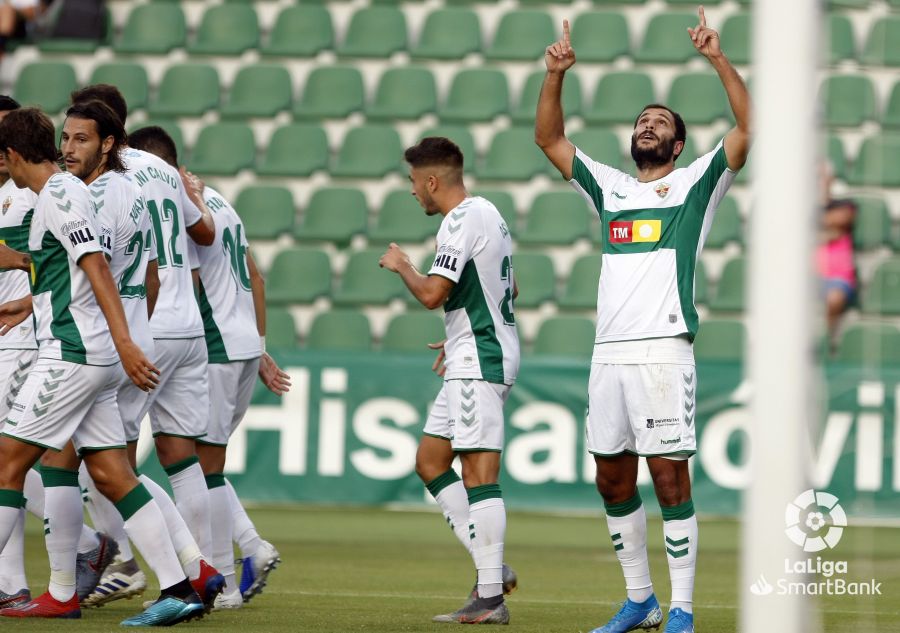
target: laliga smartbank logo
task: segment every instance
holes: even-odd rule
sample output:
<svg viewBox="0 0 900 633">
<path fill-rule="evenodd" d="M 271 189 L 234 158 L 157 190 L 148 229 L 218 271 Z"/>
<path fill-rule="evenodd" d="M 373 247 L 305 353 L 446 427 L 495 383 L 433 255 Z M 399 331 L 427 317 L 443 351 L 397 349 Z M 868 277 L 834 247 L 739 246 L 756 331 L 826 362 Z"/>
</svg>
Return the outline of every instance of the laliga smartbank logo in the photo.
<svg viewBox="0 0 900 633">
<path fill-rule="evenodd" d="M 784 563 L 784 577 L 776 578 L 773 586 L 761 573 L 749 590 L 757 596 L 776 595 L 881 595 L 881 583 L 874 579 L 862 580 L 851 580 L 847 578 L 850 571 L 847 560 L 825 560 L 820 556 L 795 559 L 785 558 Z M 813 553 L 836 548 L 847 525 L 847 517 L 837 497 L 829 493 L 810 489 L 797 496 L 785 509 L 785 535 L 806 553 Z"/>
</svg>

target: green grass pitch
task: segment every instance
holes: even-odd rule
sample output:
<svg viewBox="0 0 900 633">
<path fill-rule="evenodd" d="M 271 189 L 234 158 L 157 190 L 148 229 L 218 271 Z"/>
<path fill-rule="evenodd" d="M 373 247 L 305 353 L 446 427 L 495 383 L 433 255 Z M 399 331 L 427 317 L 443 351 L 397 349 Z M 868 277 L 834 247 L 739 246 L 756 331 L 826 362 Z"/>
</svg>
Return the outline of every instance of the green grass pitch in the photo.
<svg viewBox="0 0 900 633">
<path fill-rule="evenodd" d="M 223 613 L 215 612 L 200 621 L 179 626 L 178 630 L 205 630 L 211 632 L 439 632 L 459 626 L 429 622 L 432 615 L 453 610 L 462 603 L 475 577 L 470 561 L 437 512 L 299 507 L 261 507 L 250 511 L 262 534 L 279 548 L 284 564 L 271 575 L 269 587 L 243 610 Z M 508 600 L 512 624 L 502 630 L 534 633 L 585 632 L 604 623 L 624 597 L 624 584 L 602 517 L 577 517 L 513 512 L 509 514 L 505 559 L 519 574 L 519 588 Z M 873 598 L 835 597 L 820 599 L 816 606 L 826 632 L 863 631 L 900 631 L 900 529 L 850 526 L 838 548 L 856 574 L 878 578 L 885 595 Z M 740 529 L 736 521 L 701 518 L 699 564 L 695 598 L 696 629 L 702 633 L 729 633 L 737 630 Z M 6 631 L 123 631 L 118 622 L 140 610 L 140 600 L 119 601 L 99 609 L 85 609 L 81 621 L 3 621 Z M 27 566 L 33 593 L 43 592 L 48 577 L 47 560 L 37 520 L 28 518 Z M 669 587 L 660 519 L 651 519 L 648 528 L 652 573 L 659 601 L 668 601 Z M 144 597 L 155 597 L 155 586 Z"/>
</svg>

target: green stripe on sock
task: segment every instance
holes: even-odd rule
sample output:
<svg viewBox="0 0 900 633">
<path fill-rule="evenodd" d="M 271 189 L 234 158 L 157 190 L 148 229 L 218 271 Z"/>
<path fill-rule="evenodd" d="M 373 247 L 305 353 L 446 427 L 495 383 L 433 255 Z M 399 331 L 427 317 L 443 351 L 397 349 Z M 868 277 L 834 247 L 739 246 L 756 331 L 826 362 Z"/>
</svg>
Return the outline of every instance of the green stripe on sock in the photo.
<svg viewBox="0 0 900 633">
<path fill-rule="evenodd" d="M 621 533 L 616 533 L 611 535 L 611 539 L 614 541 L 618 540 L 622 538 Z"/>
<path fill-rule="evenodd" d="M 666 535 L 665 540 L 667 544 L 675 547 L 679 547 L 688 544 L 689 540 L 690 540 L 688 536 L 683 538 L 684 539 L 674 540 L 667 536 Z"/>
<path fill-rule="evenodd" d="M 624 549 L 624 544 L 620 543 L 614 545 L 614 550 L 617 551 Z"/>
<path fill-rule="evenodd" d="M 173 476 L 195 464 L 199 463 L 199 458 L 195 455 L 177 462 L 163 468 L 169 477 Z"/>
<path fill-rule="evenodd" d="M 61 468 L 52 467 L 43 465 L 41 472 L 42 483 L 45 488 L 52 487 L 63 487 L 67 486 L 80 488 L 78 480 L 78 471 Z"/>
<path fill-rule="evenodd" d="M 124 496 L 124 497 L 114 504 L 121 515 L 124 521 L 128 520 L 139 510 L 148 503 L 152 501 L 152 496 L 143 485 L 140 483 Z"/>
<path fill-rule="evenodd" d="M 609 516 L 619 517 L 623 517 L 631 514 L 640 508 L 642 504 L 642 500 L 639 492 L 636 491 L 635 495 L 624 502 L 613 504 L 604 503 L 606 511 Z"/>
<path fill-rule="evenodd" d="M 213 474 L 206 475 L 205 478 L 208 489 L 212 489 L 225 486 L 226 481 L 223 473 L 211 473 Z"/>
<path fill-rule="evenodd" d="M 680 520 L 684 520 L 694 516 L 695 513 L 693 503 L 691 499 L 676 506 L 660 506 L 663 520 L 665 521 Z"/>
<path fill-rule="evenodd" d="M 24 506 L 24 496 L 21 491 L 8 489 L 0 489 L 0 506 L 9 507 L 18 509 Z"/>
<path fill-rule="evenodd" d="M 470 506 L 478 502 L 493 498 L 503 498 L 499 484 L 487 484 L 467 489 L 468 499 Z"/>
<path fill-rule="evenodd" d="M 426 487 L 433 497 L 437 497 L 440 492 L 445 488 L 461 480 L 454 470 L 450 469 L 449 470 L 435 478 L 426 484 Z"/>
<path fill-rule="evenodd" d="M 689 547 L 682 550 L 676 551 L 671 549 L 667 547 L 665 551 L 674 558 L 679 558 L 685 556 L 689 553 Z"/>
</svg>

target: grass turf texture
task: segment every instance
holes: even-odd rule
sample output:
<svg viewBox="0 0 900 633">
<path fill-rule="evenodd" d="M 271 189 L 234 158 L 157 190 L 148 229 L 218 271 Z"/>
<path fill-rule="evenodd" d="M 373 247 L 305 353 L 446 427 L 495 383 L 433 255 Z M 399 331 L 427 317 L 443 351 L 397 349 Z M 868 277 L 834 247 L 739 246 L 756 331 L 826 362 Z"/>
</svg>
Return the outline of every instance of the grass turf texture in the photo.
<svg viewBox="0 0 900 633">
<path fill-rule="evenodd" d="M 265 632 L 351 632 L 448 631 L 460 626 L 430 623 L 431 616 L 460 607 L 475 578 L 471 563 L 438 513 L 301 507 L 258 508 L 250 512 L 262 535 L 276 544 L 284 562 L 270 577 L 269 587 L 241 611 L 215 612 L 198 622 L 180 625 L 178 630 Z M 540 632 L 583 632 L 605 623 L 624 596 L 624 585 L 603 518 L 510 513 L 505 558 L 518 572 L 519 588 L 508 600 L 512 624 L 503 631 Z M 816 605 L 826 631 L 900 631 L 900 529 L 850 526 L 831 558 L 849 560 L 849 580 L 873 577 L 882 582 L 883 597 L 824 597 Z M 737 606 L 740 532 L 737 521 L 701 519 L 699 567 L 695 598 L 696 629 L 704 633 L 736 632 L 740 613 Z M 140 611 L 140 599 L 115 602 L 99 609 L 84 609 L 82 621 L 2 620 L 2 626 L 15 631 L 122 631 L 119 621 Z M 34 596 L 46 590 L 47 559 L 38 522 L 29 516 L 27 540 L 27 569 Z M 648 528 L 652 574 L 660 603 L 668 602 L 669 586 L 660 519 L 651 519 Z M 158 592 L 148 568 L 144 565 L 151 585 L 143 598 L 155 597 Z"/>
</svg>

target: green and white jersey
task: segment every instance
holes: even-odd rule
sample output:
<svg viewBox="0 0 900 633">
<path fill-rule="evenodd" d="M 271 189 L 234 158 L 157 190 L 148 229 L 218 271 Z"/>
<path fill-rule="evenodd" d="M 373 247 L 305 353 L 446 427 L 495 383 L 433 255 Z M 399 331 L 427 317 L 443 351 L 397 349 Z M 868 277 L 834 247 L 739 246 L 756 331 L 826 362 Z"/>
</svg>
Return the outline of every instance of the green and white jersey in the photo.
<svg viewBox="0 0 900 633">
<path fill-rule="evenodd" d="M 107 171 L 88 186 L 96 215 L 101 246 L 106 254 L 113 277 L 117 285 L 132 339 L 146 354 L 153 354 L 153 338 L 147 314 L 146 285 L 146 272 L 149 261 L 156 259 L 150 218 L 139 187 L 121 174 Z"/>
<path fill-rule="evenodd" d="M 576 150 L 571 183 L 588 201 L 600 215 L 602 231 L 602 257 L 598 296 L 596 343 L 679 336 L 685 334 L 692 341 L 698 329 L 698 317 L 694 302 L 695 265 L 713 221 L 714 212 L 733 181 L 735 173 L 728 169 L 723 144 L 721 140 L 713 150 L 684 168 L 676 169 L 661 179 L 650 182 L 639 182 L 636 178 L 591 159 L 580 150 Z"/>
<path fill-rule="evenodd" d="M 30 220 L 38 197 L 30 189 L 17 187 L 11 178 L 0 187 L 0 243 L 21 252 L 27 252 Z M 0 304 L 21 298 L 31 293 L 28 273 L 21 270 L 0 270 Z M 0 338 L 0 349 L 37 349 L 33 318 L 28 318 L 15 328 Z"/>
<path fill-rule="evenodd" d="M 87 254 L 102 252 L 90 194 L 82 181 L 69 173 L 57 173 L 50 177 L 38 196 L 29 234 L 29 247 L 34 267 L 32 293 L 39 348 L 38 357 L 91 365 L 111 365 L 120 362 L 106 320 L 97 302 L 88 277 L 76 263 Z"/>
<path fill-rule="evenodd" d="M 179 172 L 160 158 L 145 151 L 128 148 L 121 154 L 128 168 L 126 176 L 140 187 L 150 216 L 153 233 L 153 240 L 157 250 L 157 261 L 160 283 L 159 294 L 150 323 L 154 338 L 161 339 L 173 339 L 192 338 L 203 336 L 204 330 L 194 293 L 187 252 L 188 237 L 185 229 L 201 220 L 201 213 L 185 193 Z"/>
<path fill-rule="evenodd" d="M 222 363 L 259 358 L 262 352 L 257 326 L 247 262 L 248 241 L 244 235 L 241 219 L 233 208 L 218 192 L 207 186 L 204 190 L 204 200 L 213 217 L 216 230 L 214 242 L 208 246 L 196 245 L 195 249 L 200 271 L 200 284 L 199 299 L 210 363 Z"/>
<path fill-rule="evenodd" d="M 520 358 L 519 340 L 515 322 L 513 300 L 514 283 L 512 257 L 512 243 L 508 228 L 494 205 L 480 197 L 468 197 L 444 217 L 437 235 L 437 250 L 434 262 L 428 274 L 442 276 L 456 283 L 444 305 L 447 340 L 445 344 L 445 379 L 477 379 L 510 385 L 514 383 L 518 370 Z"/>
</svg>

